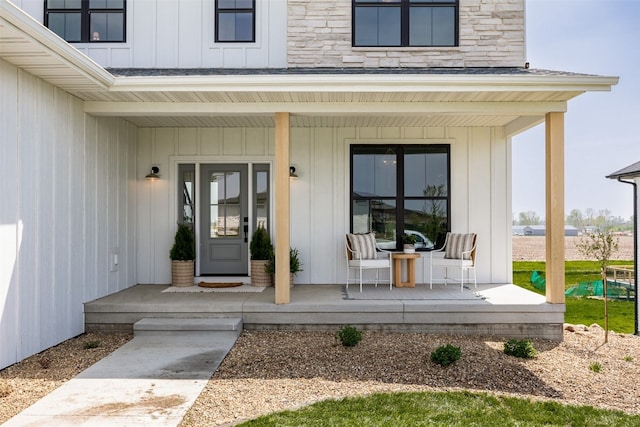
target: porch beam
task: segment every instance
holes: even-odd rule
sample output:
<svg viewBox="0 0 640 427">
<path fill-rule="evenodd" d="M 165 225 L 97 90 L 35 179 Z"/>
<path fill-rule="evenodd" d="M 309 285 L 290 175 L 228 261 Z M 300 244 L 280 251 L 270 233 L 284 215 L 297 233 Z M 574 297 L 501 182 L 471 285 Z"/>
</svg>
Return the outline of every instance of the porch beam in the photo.
<svg viewBox="0 0 640 427">
<path fill-rule="evenodd" d="M 549 112 L 567 112 L 567 102 L 383 102 L 293 102 L 289 103 L 273 102 L 128 102 L 86 101 L 83 108 L 86 113 L 98 116 L 161 116 L 165 115 L 184 116 L 273 114 L 279 111 L 286 111 L 297 114 L 340 116 L 346 114 L 360 115 L 364 113 L 375 114 L 430 114 L 480 114 L 484 116 L 498 115 L 527 116 L 541 116 Z"/>
<path fill-rule="evenodd" d="M 544 122 L 546 117 L 542 116 L 521 116 L 504 126 L 504 132 L 506 137 L 511 137 L 515 135 L 531 128 Z"/>
<path fill-rule="evenodd" d="M 275 191 L 275 257 L 276 261 L 275 278 L 275 304 L 290 304 L 289 263 L 290 233 L 290 180 L 289 176 L 290 154 L 290 114 L 286 112 L 277 112 L 275 116 L 275 159 L 274 163 Z"/>
<path fill-rule="evenodd" d="M 545 115 L 546 131 L 545 143 L 546 171 L 546 301 L 554 304 L 564 304 L 565 277 L 564 224 L 564 113 L 553 112 Z"/>
</svg>

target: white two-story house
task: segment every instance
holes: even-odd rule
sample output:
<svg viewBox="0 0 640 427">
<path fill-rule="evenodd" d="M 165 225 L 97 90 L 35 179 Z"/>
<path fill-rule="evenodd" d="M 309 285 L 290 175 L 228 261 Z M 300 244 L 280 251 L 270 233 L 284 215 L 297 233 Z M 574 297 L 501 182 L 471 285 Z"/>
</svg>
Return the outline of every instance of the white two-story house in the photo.
<svg viewBox="0 0 640 427">
<path fill-rule="evenodd" d="M 511 283 L 511 137 L 539 124 L 546 125 L 548 303 L 564 304 L 563 285 L 563 119 L 568 100 L 585 92 L 610 90 L 618 78 L 533 69 L 526 66 L 524 0 L 338 0 L 327 2 L 305 0 L 0 0 L 0 369 L 84 331 L 82 303 L 140 284 L 169 284 L 171 266 L 168 254 L 177 222 L 195 223 L 198 252 L 195 275 L 248 275 L 248 237 L 260 223 L 268 228 L 280 259 L 288 256 L 289 245 L 299 249 L 304 267 L 295 282 L 304 285 L 345 283 L 344 235 L 349 232 L 375 231 L 377 239 L 395 249 L 404 230 L 416 230 L 438 243 L 446 230 L 478 233 L 478 283 Z M 277 275 L 274 303 L 287 304 L 291 297 L 287 274 Z M 156 167 L 159 180 L 144 179 Z M 290 180 L 291 166 L 298 178 Z"/>
</svg>

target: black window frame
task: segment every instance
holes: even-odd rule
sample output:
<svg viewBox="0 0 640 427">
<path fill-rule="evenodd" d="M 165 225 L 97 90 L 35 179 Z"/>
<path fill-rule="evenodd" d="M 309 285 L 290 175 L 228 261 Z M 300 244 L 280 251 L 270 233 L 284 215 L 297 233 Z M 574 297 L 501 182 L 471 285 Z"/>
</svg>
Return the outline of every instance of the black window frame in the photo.
<svg viewBox="0 0 640 427">
<path fill-rule="evenodd" d="M 81 0 L 81 5 L 80 9 L 76 8 L 48 8 L 49 0 L 44 0 L 44 25 L 49 29 L 49 15 L 52 13 L 80 13 L 81 17 L 81 21 L 80 40 L 64 40 L 70 43 L 126 43 L 127 37 L 127 33 L 126 29 L 127 25 L 127 1 L 123 0 L 122 8 L 90 8 L 90 0 Z M 122 40 L 115 41 L 113 40 L 94 40 L 91 33 L 91 22 L 90 17 L 91 13 L 122 13 L 123 19 L 123 27 Z"/>
<path fill-rule="evenodd" d="M 411 3 L 411 0 L 401 0 L 394 2 L 383 2 L 360 0 L 352 0 L 352 47 L 384 47 L 388 48 L 399 47 L 459 47 L 459 4 L 460 0 L 448 1 L 442 1 L 434 0 L 433 2 L 417 3 Z M 382 45 L 356 44 L 356 8 L 374 8 L 372 7 L 400 8 L 400 21 L 401 35 L 400 44 L 394 45 Z M 410 44 L 409 35 L 410 37 L 410 8 L 438 8 L 441 7 L 454 7 L 454 40 L 453 44 L 430 44 L 426 45 Z"/>
<path fill-rule="evenodd" d="M 423 200 L 446 201 L 446 227 L 439 232 L 437 237 L 433 241 L 435 250 L 442 247 L 447 232 L 451 231 L 451 202 L 452 198 L 451 183 L 451 146 L 447 144 L 352 144 L 350 148 L 349 205 L 349 231 L 354 233 L 354 201 L 377 200 L 395 200 L 395 210 L 396 226 L 395 231 L 396 237 L 403 235 L 405 227 L 405 200 Z M 447 173 L 446 182 L 447 188 L 446 195 L 441 195 L 405 196 L 405 183 L 404 179 L 405 173 L 405 153 L 407 149 L 413 151 L 424 148 L 425 154 L 446 154 L 446 167 Z M 391 153 L 395 154 L 394 164 L 396 169 L 395 197 L 375 195 L 368 196 L 358 195 L 354 192 L 354 155 L 363 154 L 358 150 L 375 150 L 386 154 Z M 402 242 L 397 237 L 395 250 L 401 250 Z"/>
<path fill-rule="evenodd" d="M 256 39 L 256 0 L 251 0 L 252 4 L 251 8 L 219 8 L 219 0 L 215 0 L 215 26 L 214 30 L 216 43 L 255 43 Z M 251 40 L 221 40 L 219 33 L 219 19 L 221 14 L 227 14 L 248 13 L 250 12 L 252 16 L 251 36 L 252 34 Z"/>
</svg>

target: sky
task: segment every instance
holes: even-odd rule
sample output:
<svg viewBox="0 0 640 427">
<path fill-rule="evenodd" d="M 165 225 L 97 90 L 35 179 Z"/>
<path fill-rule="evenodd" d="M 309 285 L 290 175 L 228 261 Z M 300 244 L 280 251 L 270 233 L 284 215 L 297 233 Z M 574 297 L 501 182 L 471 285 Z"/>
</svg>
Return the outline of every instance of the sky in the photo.
<svg viewBox="0 0 640 427">
<path fill-rule="evenodd" d="M 573 209 L 584 211 L 590 208 L 596 212 L 607 209 L 612 215 L 628 219 L 633 215 L 633 187 L 605 177 L 640 160 L 640 35 L 640 0 L 526 0 L 526 56 L 531 68 L 557 70 L 620 77 L 619 83 L 609 92 L 588 92 L 569 101 L 565 121 L 565 215 Z M 534 211 L 543 219 L 545 215 L 545 194 L 544 123 L 513 138 L 512 153 L 513 166 L 512 209 L 515 217 L 521 212 Z"/>
</svg>

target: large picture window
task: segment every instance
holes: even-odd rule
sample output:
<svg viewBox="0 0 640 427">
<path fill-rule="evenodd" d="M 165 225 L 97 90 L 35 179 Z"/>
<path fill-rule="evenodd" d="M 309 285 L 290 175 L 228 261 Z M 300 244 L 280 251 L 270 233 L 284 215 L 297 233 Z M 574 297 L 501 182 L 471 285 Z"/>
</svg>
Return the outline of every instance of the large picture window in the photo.
<svg viewBox="0 0 640 427">
<path fill-rule="evenodd" d="M 405 233 L 414 235 L 417 239 L 416 250 L 427 250 L 439 247 L 450 228 L 450 151 L 448 145 L 352 145 L 351 150 L 351 230 L 355 233 L 374 232 L 379 246 L 384 249 L 393 250 L 401 249 L 400 237 Z"/>
<path fill-rule="evenodd" d="M 216 0 L 215 5 L 215 42 L 255 42 L 255 17 L 256 13 L 255 6 L 255 0 Z"/>
<path fill-rule="evenodd" d="M 68 42 L 126 42 L 125 24 L 126 20 L 126 0 L 45 0 L 45 26 Z"/>
<path fill-rule="evenodd" d="M 353 0 L 352 7 L 353 46 L 371 47 L 378 46 L 390 46 L 394 47 L 407 46 L 425 47 L 438 46 L 457 46 L 458 0 Z"/>
</svg>

